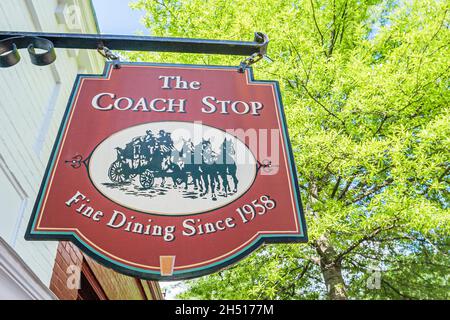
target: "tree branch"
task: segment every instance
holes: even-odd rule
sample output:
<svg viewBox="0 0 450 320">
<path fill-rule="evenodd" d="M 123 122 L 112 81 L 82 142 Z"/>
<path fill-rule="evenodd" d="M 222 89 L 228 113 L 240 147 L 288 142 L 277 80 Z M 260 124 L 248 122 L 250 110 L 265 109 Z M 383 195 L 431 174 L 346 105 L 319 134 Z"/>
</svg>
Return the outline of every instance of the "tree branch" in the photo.
<svg viewBox="0 0 450 320">
<path fill-rule="evenodd" d="M 384 231 L 387 231 L 396 227 L 396 226 L 395 222 L 399 219 L 395 218 L 391 226 L 385 228 L 379 227 L 376 228 L 369 234 L 356 241 L 345 250 L 338 254 L 336 258 L 336 261 L 341 262 L 344 256 L 350 253 L 364 242 L 368 241 L 372 239 L 378 235 L 380 233 Z"/>
<path fill-rule="evenodd" d="M 374 131 L 373 137 L 377 136 L 377 135 L 381 130 L 384 124 L 389 117 L 386 113 L 383 117 L 381 122 L 379 126 L 375 132 Z"/>
<path fill-rule="evenodd" d="M 331 195 L 330 198 L 332 199 L 334 198 L 340 184 L 341 178 L 341 176 L 339 176 L 337 180 Z"/>
<path fill-rule="evenodd" d="M 353 177 L 349 180 L 348 181 L 338 198 L 338 200 L 340 200 L 344 197 L 348 190 L 350 186 L 353 182 L 356 177 L 355 175 L 354 177 Z"/>
<path fill-rule="evenodd" d="M 409 300 L 414 300 L 417 298 L 412 297 L 402 293 L 385 280 L 383 279 L 381 279 L 381 282 L 388 286 L 388 287 L 400 296 Z"/>
<path fill-rule="evenodd" d="M 312 0 L 310 0 L 311 8 L 312 8 L 312 12 L 314 23 L 316 28 L 319 33 L 321 40 L 321 44 L 323 48 L 324 42 L 324 38 L 322 33 L 318 25 L 316 18 L 314 5 Z"/>
<path fill-rule="evenodd" d="M 315 97 L 312 95 L 306 86 L 301 80 L 300 83 L 300 84 L 302 87 L 306 92 L 308 96 L 312 99 L 327 112 L 327 113 L 341 122 L 343 126 L 345 131 L 346 131 L 346 129 L 345 122 L 332 112 Z"/>
<path fill-rule="evenodd" d="M 362 194 L 358 196 L 351 201 L 346 202 L 345 205 L 349 205 L 357 202 L 371 195 L 385 187 L 389 185 L 394 181 L 392 178 L 389 178 L 382 183 L 382 184 L 374 186 L 374 187 Z"/>
</svg>

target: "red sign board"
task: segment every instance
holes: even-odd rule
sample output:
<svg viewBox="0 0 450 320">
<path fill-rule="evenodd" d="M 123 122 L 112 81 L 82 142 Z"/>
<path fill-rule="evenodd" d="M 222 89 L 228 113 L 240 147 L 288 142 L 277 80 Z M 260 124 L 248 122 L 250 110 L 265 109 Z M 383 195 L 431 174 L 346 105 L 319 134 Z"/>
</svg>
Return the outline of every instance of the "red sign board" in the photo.
<svg viewBox="0 0 450 320">
<path fill-rule="evenodd" d="M 297 184 L 296 172 L 277 83 L 270 81 L 254 81 L 250 68 L 241 73 L 234 67 L 198 66 L 154 64 L 123 64 L 119 70 L 108 64 L 103 75 L 80 75 L 77 79 L 57 137 L 27 231 L 26 238 L 32 240 L 70 240 L 98 261 L 123 273 L 150 279 L 185 279 L 213 272 L 231 264 L 248 254 L 264 242 L 306 241 L 306 231 Z"/>
</svg>

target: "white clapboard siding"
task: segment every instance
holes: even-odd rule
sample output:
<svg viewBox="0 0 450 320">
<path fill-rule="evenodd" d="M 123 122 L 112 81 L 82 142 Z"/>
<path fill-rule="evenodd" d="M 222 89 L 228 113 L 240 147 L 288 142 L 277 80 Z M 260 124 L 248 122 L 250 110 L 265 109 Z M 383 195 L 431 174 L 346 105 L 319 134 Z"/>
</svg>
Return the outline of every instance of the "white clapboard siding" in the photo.
<svg viewBox="0 0 450 320">
<path fill-rule="evenodd" d="M 64 111 L 77 73 L 81 70 L 91 73 L 101 73 L 103 62 L 100 56 L 94 52 L 56 49 L 57 61 L 49 66 L 40 67 L 32 65 L 26 50 L 20 50 L 21 61 L 12 68 L 0 68 L 0 235 L 20 256 L 45 284 L 49 285 L 58 242 L 31 242 L 23 240 L 31 212 Z M 0 0 L 0 30 L 9 31 L 81 32 L 86 33 L 97 33 L 96 24 L 90 3 L 86 0 L 73 1 L 51 0 Z M 80 29 L 69 28 L 63 21 L 58 21 L 55 12 L 65 5 L 77 5 L 82 15 Z"/>
</svg>

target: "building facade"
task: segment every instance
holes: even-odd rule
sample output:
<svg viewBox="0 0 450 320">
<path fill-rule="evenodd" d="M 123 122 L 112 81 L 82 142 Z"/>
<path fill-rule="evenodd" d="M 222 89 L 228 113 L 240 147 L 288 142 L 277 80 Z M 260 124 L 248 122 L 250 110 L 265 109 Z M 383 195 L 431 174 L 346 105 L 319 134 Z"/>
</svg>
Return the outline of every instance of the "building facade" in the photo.
<svg viewBox="0 0 450 320">
<path fill-rule="evenodd" d="M 157 282 L 146 281 L 123 275 L 102 266 L 83 254 L 77 247 L 68 242 L 26 241 L 24 235 L 35 199 L 37 195 L 54 140 L 70 94 L 75 77 L 79 73 L 101 74 L 104 64 L 103 58 L 96 51 L 56 49 L 57 60 L 49 66 L 39 67 L 32 64 L 25 49 L 20 51 L 22 60 L 14 67 L 0 69 L 0 279 L 0 299 L 162 299 L 161 291 Z M 35 31 L 54 32 L 95 33 L 99 32 L 92 4 L 90 0 L 1 0 L 0 5 L 0 31 Z"/>
</svg>

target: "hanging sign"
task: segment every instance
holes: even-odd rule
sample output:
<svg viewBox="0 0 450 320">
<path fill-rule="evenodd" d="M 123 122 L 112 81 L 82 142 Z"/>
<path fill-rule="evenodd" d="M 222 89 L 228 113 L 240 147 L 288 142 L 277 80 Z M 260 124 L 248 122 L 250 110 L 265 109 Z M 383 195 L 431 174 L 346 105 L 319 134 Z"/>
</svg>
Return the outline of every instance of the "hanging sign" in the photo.
<svg viewBox="0 0 450 320">
<path fill-rule="evenodd" d="M 265 242 L 306 241 L 306 230 L 297 183 L 296 172 L 277 83 L 272 81 L 254 81 L 249 67 L 242 74 L 234 67 L 196 66 L 156 64 L 123 64 L 119 70 L 108 64 L 103 75 L 82 75 L 78 76 L 59 131 L 26 234 L 28 240 L 70 240 L 98 261 L 123 273 L 143 278 L 169 280 L 191 278 L 221 269 L 239 260 Z"/>
</svg>

